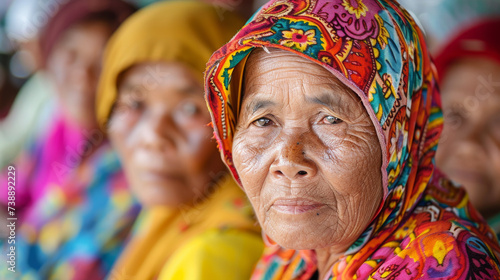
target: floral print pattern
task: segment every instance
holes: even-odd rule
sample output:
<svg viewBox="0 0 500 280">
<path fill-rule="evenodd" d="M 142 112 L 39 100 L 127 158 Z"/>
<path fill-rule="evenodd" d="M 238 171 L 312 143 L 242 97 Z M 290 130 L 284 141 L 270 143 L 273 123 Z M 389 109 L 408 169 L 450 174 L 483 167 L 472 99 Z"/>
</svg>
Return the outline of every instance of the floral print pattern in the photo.
<svg viewBox="0 0 500 280">
<path fill-rule="evenodd" d="M 352 0 L 343 0 L 342 6 L 344 7 L 346 11 L 353 15 L 355 15 L 358 20 L 362 17 L 366 17 L 368 10 L 367 6 L 360 0 L 354 0 L 355 4 L 352 3 Z"/>
<path fill-rule="evenodd" d="M 308 46 L 316 44 L 315 31 L 316 30 L 312 29 L 305 31 L 301 29 L 290 28 L 292 29 L 289 31 L 282 31 L 283 38 L 280 42 L 280 44 L 290 48 L 294 48 L 302 52 L 306 50 Z"/>
</svg>

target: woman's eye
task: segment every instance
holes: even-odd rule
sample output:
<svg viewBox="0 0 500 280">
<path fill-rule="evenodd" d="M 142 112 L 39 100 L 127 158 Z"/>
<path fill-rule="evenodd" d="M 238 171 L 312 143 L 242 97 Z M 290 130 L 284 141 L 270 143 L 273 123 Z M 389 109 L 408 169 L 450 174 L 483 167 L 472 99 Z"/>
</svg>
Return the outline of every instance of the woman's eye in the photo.
<svg viewBox="0 0 500 280">
<path fill-rule="evenodd" d="M 452 111 L 445 112 L 444 115 L 444 124 L 446 128 L 459 129 L 463 124 L 465 120 L 465 119 L 461 112 L 456 111 L 454 110 L 450 110 Z"/>
<path fill-rule="evenodd" d="M 128 102 L 128 107 L 133 110 L 140 110 L 142 109 L 144 105 L 142 101 L 137 101 L 133 100 Z"/>
<path fill-rule="evenodd" d="M 125 116 L 125 115 L 134 116 L 141 114 L 144 109 L 145 105 L 143 101 L 127 100 L 125 100 L 121 99 L 123 100 L 118 100 L 114 105 L 112 111 L 114 115 L 118 115 Z"/>
<path fill-rule="evenodd" d="M 254 121 L 254 124 L 259 127 L 265 127 L 273 124 L 273 123 L 270 119 L 266 118 L 261 118 Z"/>
<path fill-rule="evenodd" d="M 190 116 L 192 116 L 196 115 L 199 111 L 199 109 L 197 105 L 193 103 L 189 102 L 188 103 L 184 103 L 181 108 L 184 113 Z"/>
<path fill-rule="evenodd" d="M 329 115 L 324 118 L 324 122 L 328 124 L 337 124 L 342 122 L 342 120 L 336 117 Z"/>
</svg>

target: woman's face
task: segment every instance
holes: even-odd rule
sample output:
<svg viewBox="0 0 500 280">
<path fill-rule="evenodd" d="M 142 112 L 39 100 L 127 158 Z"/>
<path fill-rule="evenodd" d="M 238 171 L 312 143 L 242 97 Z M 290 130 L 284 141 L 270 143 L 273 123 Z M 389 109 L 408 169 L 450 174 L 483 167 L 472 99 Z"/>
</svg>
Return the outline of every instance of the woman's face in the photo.
<svg viewBox="0 0 500 280">
<path fill-rule="evenodd" d="M 215 142 L 211 140 L 213 130 L 208 125 L 210 118 L 203 95 L 203 89 L 186 67 L 180 64 L 166 63 L 144 63 L 132 67 L 120 76 L 118 88 L 118 99 L 110 120 L 109 135 L 121 158 L 132 189 L 143 205 L 147 206 L 160 205 L 172 206 L 191 205 L 204 196 L 210 185 L 225 168 L 220 158 Z"/>
<path fill-rule="evenodd" d="M 383 194 L 381 171 L 381 148 L 373 125 L 359 98 L 323 67 L 290 52 L 274 50 L 269 54 L 259 50 L 252 54 L 245 69 L 244 95 L 233 144 L 233 160 L 243 186 L 256 212 L 258 219 L 266 234 L 283 247 L 295 249 L 316 249 L 330 247 L 343 251 L 348 248 L 365 229 L 380 205 Z"/>
<path fill-rule="evenodd" d="M 77 125 L 87 128 L 93 128 L 97 126 L 95 114 L 95 97 L 98 79 L 100 74 L 102 53 L 106 43 L 112 32 L 111 28 L 107 22 L 95 20 L 78 24 L 66 30 L 55 45 L 47 61 L 47 71 L 55 85 L 58 99 L 62 106 L 64 114 Z"/>
<path fill-rule="evenodd" d="M 445 124 L 436 157 L 438 166 L 455 181 L 464 185 L 474 206 L 487 218 L 500 212 L 500 75 L 500 63 L 481 58 L 462 59 L 451 66 L 444 77 L 441 87 L 443 109 Z"/>
</svg>

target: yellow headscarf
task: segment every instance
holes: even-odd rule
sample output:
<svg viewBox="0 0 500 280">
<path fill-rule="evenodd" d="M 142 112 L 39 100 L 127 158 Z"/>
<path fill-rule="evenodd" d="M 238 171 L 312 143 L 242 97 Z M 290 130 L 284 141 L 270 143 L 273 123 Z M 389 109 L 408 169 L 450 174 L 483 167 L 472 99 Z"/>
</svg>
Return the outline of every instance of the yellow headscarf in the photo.
<svg viewBox="0 0 500 280">
<path fill-rule="evenodd" d="M 117 97 L 117 80 L 119 75 L 135 64 L 146 62 L 182 62 L 191 69 L 203 85 L 203 74 L 207 62 L 214 51 L 229 41 L 232 37 L 244 23 L 240 17 L 233 13 L 199 1 L 168 1 L 154 4 L 137 12 L 123 23 L 109 41 L 104 58 L 104 66 L 98 90 L 97 101 L 97 118 L 102 127 L 107 123 L 112 107 Z"/>
</svg>

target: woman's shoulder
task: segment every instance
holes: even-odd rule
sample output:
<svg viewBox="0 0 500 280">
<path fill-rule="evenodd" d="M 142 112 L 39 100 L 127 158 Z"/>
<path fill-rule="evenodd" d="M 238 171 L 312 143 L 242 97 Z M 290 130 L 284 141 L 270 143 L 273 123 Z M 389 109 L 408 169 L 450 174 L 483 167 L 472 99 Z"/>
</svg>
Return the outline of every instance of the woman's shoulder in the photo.
<svg viewBox="0 0 500 280">
<path fill-rule="evenodd" d="M 397 279 L 418 279 L 422 278 L 459 279 L 500 279 L 500 266 L 499 262 L 500 252 L 500 247 L 494 233 L 468 200 L 467 194 L 462 187 L 454 184 L 437 170 L 416 206 L 404 219 L 392 233 L 383 245 L 372 254 L 370 267 L 377 267 L 372 277 L 398 275 Z"/>
<path fill-rule="evenodd" d="M 261 255 L 264 247 L 261 236 L 253 232 L 236 229 L 212 229 L 193 238 L 175 252 L 161 271 L 159 279 L 167 279 L 171 280 L 178 279 L 249 279 L 254 267 Z"/>
<path fill-rule="evenodd" d="M 465 279 L 492 279 L 500 279 L 500 273 L 498 257 L 497 253 L 486 237 L 465 222 L 457 218 L 453 219 L 443 219 L 432 221 L 419 221 L 418 217 L 412 216 L 394 233 L 397 240 L 398 235 L 405 236 L 401 241 L 388 242 L 374 254 L 384 260 L 375 272 L 376 275 L 396 273 L 409 277 L 400 279 L 440 278 L 451 279 L 460 279 L 465 275 Z M 386 253 L 386 257 L 380 257 Z"/>
</svg>

